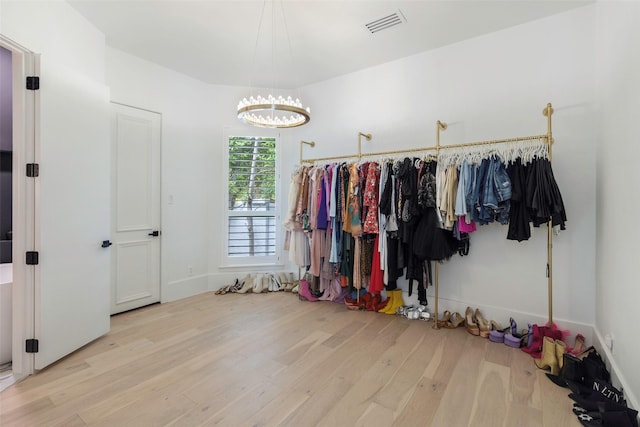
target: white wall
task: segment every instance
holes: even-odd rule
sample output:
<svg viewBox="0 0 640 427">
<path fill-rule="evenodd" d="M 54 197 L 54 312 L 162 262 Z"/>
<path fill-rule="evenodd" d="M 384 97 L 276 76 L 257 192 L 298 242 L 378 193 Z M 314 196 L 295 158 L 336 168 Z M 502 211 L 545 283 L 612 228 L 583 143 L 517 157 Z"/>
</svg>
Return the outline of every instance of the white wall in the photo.
<svg viewBox="0 0 640 427">
<path fill-rule="evenodd" d="M 634 214 L 640 210 L 640 199 L 638 195 L 637 180 L 634 176 L 640 154 L 637 122 L 640 115 L 640 30 L 640 4 L 633 2 L 601 2 L 597 7 L 598 51 L 597 72 L 600 126 L 597 156 L 597 242 L 596 331 L 601 342 L 601 346 L 618 371 L 624 373 L 624 377 L 620 379 L 628 397 L 638 409 L 640 394 L 640 371 L 637 364 L 637 358 L 640 351 L 635 316 L 640 298 L 640 291 L 638 287 L 638 244 L 640 233 L 634 223 Z M 606 350 L 603 337 L 608 334 L 613 335 L 613 352 Z"/>
<path fill-rule="evenodd" d="M 221 210 L 225 193 L 223 166 L 225 147 L 223 137 L 228 128 L 255 133 L 255 129 L 241 124 L 236 117 L 235 108 L 239 99 L 250 92 L 250 88 L 210 85 L 112 48 L 107 48 L 107 81 L 110 88 L 112 101 L 162 113 L 162 301 L 168 301 L 218 288 L 238 276 L 245 276 L 247 268 L 233 269 L 221 268 L 225 235 L 223 214 Z M 188 273 L 188 266 L 193 267 L 193 276 Z M 169 195 L 174 201 L 169 205 Z"/>
<path fill-rule="evenodd" d="M 187 266 L 193 266 L 193 276 L 188 279 L 191 283 L 182 285 L 196 287 L 200 293 L 207 290 L 207 278 L 202 276 L 208 272 L 208 237 L 207 232 L 210 214 L 207 203 L 209 182 L 213 149 L 213 103 L 206 85 L 198 81 L 113 49 L 107 49 L 107 80 L 111 90 L 111 101 L 162 113 L 161 187 L 162 191 L 162 263 L 162 301 L 175 299 L 167 286 L 181 280 L 187 280 Z M 168 205 L 168 194 L 173 197 L 174 204 Z"/>
<path fill-rule="evenodd" d="M 363 152 L 435 145 L 436 120 L 449 123 L 449 129 L 442 134 L 442 145 L 507 137 L 541 134 L 546 133 L 546 119 L 541 113 L 548 101 L 554 104 L 554 173 L 561 189 L 568 214 L 567 230 L 554 239 L 554 321 L 572 328 L 573 333 L 595 323 L 595 201 L 593 191 L 595 184 L 595 154 L 593 73 L 595 20 L 593 7 L 587 7 L 410 57 L 306 87 L 303 91 L 304 100 L 312 106 L 313 121 L 295 135 L 303 139 L 317 141 L 316 149 L 305 148 L 305 157 L 356 153 L 358 131 L 374 134 L 371 142 L 363 142 Z M 440 310 L 463 310 L 468 305 L 481 308 L 487 317 L 503 323 L 512 315 L 525 327 L 528 321 L 543 323 L 547 317 L 546 227 L 536 230 L 531 241 L 519 243 L 506 240 L 507 228 L 495 224 L 482 227 L 471 236 L 470 257 L 455 257 L 440 268 Z"/>
</svg>

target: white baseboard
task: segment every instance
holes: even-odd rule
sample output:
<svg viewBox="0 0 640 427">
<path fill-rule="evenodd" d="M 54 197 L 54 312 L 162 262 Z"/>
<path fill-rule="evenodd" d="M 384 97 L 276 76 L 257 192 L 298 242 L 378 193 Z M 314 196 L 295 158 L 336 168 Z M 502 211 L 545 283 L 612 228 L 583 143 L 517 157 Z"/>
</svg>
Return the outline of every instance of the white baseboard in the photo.
<svg viewBox="0 0 640 427">
<path fill-rule="evenodd" d="M 548 323 L 548 319 L 546 316 L 533 313 L 519 311 L 497 306 L 484 306 L 479 308 L 487 320 L 495 320 L 504 327 L 508 326 L 509 318 L 513 317 L 516 321 L 520 330 L 527 328 L 529 323 L 533 324 L 544 325 Z M 554 318 L 553 321 L 559 329 L 569 331 L 567 342 L 571 347 L 574 343 L 574 337 L 578 334 L 582 334 L 585 338 L 586 346 L 593 342 L 593 325 L 568 320 L 560 318 Z M 439 316 L 442 317 L 442 314 L 446 309 L 452 312 L 457 311 L 464 316 L 466 308 L 469 305 L 474 308 L 479 307 L 471 303 L 443 298 L 439 298 L 438 305 Z M 429 310 L 432 314 L 435 309 L 435 298 L 428 292 Z"/>
<path fill-rule="evenodd" d="M 177 300 L 206 292 L 210 290 L 208 286 L 209 281 L 208 278 L 210 275 L 206 274 L 204 275 L 194 276 L 168 283 L 162 290 L 161 295 L 161 302 L 164 303 Z"/>
<path fill-rule="evenodd" d="M 618 365 L 617 365 L 615 357 L 607 345 L 603 336 L 595 327 L 594 330 L 594 335 L 595 337 L 593 345 L 604 359 L 608 366 L 611 376 L 611 383 L 617 388 L 622 389 L 625 399 L 627 400 L 628 406 L 637 410 L 640 408 L 638 399 L 625 379 Z"/>
<path fill-rule="evenodd" d="M 235 279 L 244 277 L 246 273 L 231 272 L 227 273 L 207 274 L 190 277 L 170 282 L 163 288 L 162 293 L 161 302 L 164 303 L 181 299 L 207 292 L 216 290 L 226 285 L 234 283 Z"/>
</svg>

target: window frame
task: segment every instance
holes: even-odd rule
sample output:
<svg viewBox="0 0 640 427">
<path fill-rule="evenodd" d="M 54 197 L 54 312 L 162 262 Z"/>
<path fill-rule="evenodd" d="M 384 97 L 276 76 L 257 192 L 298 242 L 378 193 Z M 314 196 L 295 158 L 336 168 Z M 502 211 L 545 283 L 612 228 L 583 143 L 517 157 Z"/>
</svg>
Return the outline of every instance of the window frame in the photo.
<svg viewBox="0 0 640 427">
<path fill-rule="evenodd" d="M 281 265 L 282 251 L 282 235 L 281 218 L 280 163 L 282 155 L 280 145 L 280 133 L 273 129 L 241 128 L 225 128 L 223 135 L 222 153 L 223 163 L 222 171 L 223 175 L 223 217 L 221 233 L 223 243 L 222 254 L 222 268 L 271 266 Z M 230 211 L 229 206 L 229 141 L 230 137 L 255 137 L 274 138 L 276 151 L 275 156 L 275 211 Z M 253 255 L 241 256 L 229 256 L 229 226 L 230 218 L 239 216 L 273 216 L 275 223 L 275 254 L 268 256 Z"/>
</svg>

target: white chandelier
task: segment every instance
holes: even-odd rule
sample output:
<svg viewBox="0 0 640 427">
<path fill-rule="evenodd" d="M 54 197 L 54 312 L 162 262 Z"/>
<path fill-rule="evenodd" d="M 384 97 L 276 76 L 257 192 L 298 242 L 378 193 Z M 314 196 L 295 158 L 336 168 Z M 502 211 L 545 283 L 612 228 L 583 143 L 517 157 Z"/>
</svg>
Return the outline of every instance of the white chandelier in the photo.
<svg viewBox="0 0 640 427">
<path fill-rule="evenodd" d="M 310 121 L 310 108 L 303 106 L 299 99 L 294 99 L 290 96 L 285 97 L 281 96 L 275 97 L 270 94 L 265 98 L 261 96 L 245 98 L 239 101 L 237 108 L 237 117 L 243 122 L 253 126 L 271 128 L 289 128 L 304 125 Z M 267 0 L 264 0 L 256 42 L 254 54 L 254 62 L 258 46 L 258 41 L 265 11 Z M 275 43 L 275 8 L 272 1 L 272 43 Z M 289 51 L 291 55 L 291 44 L 287 30 L 286 22 L 284 22 L 284 27 L 289 45 Z M 272 45 L 272 64 L 275 64 L 275 47 Z M 284 10 L 282 13 L 284 21 Z M 254 65 L 253 69 L 257 69 Z"/>
<path fill-rule="evenodd" d="M 243 98 L 238 105 L 238 118 L 248 124 L 260 127 L 277 128 L 285 128 L 294 127 L 306 124 L 310 121 L 310 109 L 303 106 L 299 99 L 292 100 L 289 95 L 285 100 L 281 95 L 276 99 L 270 94 L 266 99 L 261 96 L 247 98 Z"/>
</svg>

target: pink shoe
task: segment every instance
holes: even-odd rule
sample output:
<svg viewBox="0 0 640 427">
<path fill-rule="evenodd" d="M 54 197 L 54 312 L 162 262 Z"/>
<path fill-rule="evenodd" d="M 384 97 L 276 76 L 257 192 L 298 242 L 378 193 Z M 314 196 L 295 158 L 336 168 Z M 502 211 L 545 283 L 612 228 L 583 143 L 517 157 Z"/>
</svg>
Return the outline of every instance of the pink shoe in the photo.
<svg viewBox="0 0 640 427">
<path fill-rule="evenodd" d="M 312 302 L 318 301 L 318 298 L 317 298 L 311 294 L 309 284 L 309 282 L 305 279 L 304 278 L 300 280 L 299 289 L 299 297 L 302 301 L 302 299 Z"/>
<path fill-rule="evenodd" d="M 332 286 L 333 281 L 331 281 L 326 287 L 323 292 L 323 294 L 317 299 L 321 300 L 326 301 L 331 301 L 334 296 L 333 295 L 333 290 L 331 284 Z"/>
</svg>

